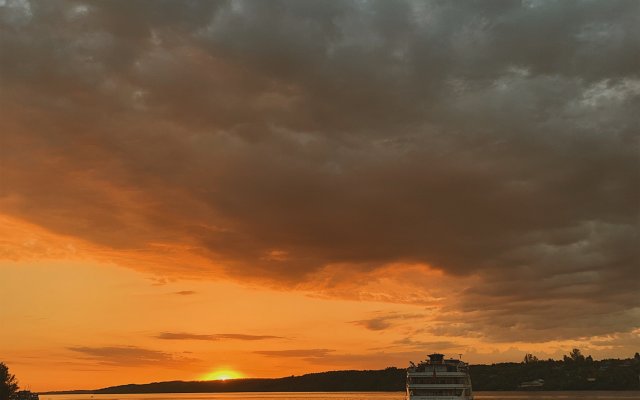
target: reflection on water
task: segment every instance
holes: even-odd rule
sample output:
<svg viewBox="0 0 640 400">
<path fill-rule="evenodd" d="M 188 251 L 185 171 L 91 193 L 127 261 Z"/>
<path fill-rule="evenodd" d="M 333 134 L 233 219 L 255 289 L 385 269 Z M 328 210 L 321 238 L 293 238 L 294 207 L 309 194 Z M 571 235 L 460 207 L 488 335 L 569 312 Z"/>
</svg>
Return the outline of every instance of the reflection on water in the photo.
<svg viewBox="0 0 640 400">
<path fill-rule="evenodd" d="M 41 395 L 39 400 L 239 400 L 243 399 L 256 400 L 266 399 L 271 400 L 304 400 L 308 399 L 323 400 L 404 400 L 404 392 L 371 392 L 349 393 L 345 392 L 333 393 L 315 393 L 196 393 L 174 394 L 129 394 L 125 395 L 113 394 L 92 395 L 88 394 L 62 395 Z M 475 400 L 605 400 L 635 400 L 640 399 L 640 391 L 615 392 L 611 391 L 592 391 L 588 392 L 475 392 Z"/>
<path fill-rule="evenodd" d="M 553 400 L 615 400 L 640 399 L 640 391 L 622 391 L 618 392 L 614 391 L 567 391 L 565 392 L 475 392 L 475 399 L 478 400 L 542 400 L 548 399 Z"/>
<path fill-rule="evenodd" d="M 254 393 L 195 393 L 173 394 L 139 394 L 117 395 L 41 395 L 39 400 L 239 400 L 243 399 L 258 400 L 264 399 L 275 400 L 303 400 L 307 399 L 320 400 L 366 400 L 370 399 L 381 400 L 404 400 L 404 392 L 360 392 L 356 393 L 348 392 L 307 392 L 303 393 L 299 392 L 258 392 Z"/>
</svg>

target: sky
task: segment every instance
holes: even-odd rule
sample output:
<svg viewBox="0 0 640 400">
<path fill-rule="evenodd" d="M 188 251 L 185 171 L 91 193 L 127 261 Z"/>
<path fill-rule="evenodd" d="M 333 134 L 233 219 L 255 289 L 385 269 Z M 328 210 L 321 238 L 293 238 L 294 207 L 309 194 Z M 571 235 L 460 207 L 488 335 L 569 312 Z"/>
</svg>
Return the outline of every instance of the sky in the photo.
<svg viewBox="0 0 640 400">
<path fill-rule="evenodd" d="M 596 358 L 629 357 L 640 350 L 640 118 L 640 2 L 634 1 L 218 1 L 58 1 L 0 0 L 0 356 L 23 386 L 36 390 L 87 389 L 134 382 L 251 377 L 277 377 L 331 370 L 403 367 L 436 351 L 474 363 L 521 361 L 527 352 L 542 358 L 560 358 L 575 347 Z"/>
</svg>

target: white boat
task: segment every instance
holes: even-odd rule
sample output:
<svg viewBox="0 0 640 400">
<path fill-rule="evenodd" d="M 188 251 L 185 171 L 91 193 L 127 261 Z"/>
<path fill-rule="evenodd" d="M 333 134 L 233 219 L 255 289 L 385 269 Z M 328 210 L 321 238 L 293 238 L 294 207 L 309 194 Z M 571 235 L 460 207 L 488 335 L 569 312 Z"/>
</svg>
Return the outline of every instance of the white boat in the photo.
<svg viewBox="0 0 640 400">
<path fill-rule="evenodd" d="M 473 396 L 468 364 L 458 359 L 444 359 L 444 354 L 429 354 L 429 360 L 423 361 L 417 364 L 411 363 L 407 370 L 406 395 L 406 400 L 473 400 Z"/>
</svg>

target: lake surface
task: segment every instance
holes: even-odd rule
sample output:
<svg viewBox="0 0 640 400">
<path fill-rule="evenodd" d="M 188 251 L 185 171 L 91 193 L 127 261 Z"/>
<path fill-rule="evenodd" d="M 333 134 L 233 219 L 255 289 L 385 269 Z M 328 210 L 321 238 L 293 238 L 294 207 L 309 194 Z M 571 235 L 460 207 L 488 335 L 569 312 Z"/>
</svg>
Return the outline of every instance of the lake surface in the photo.
<svg viewBox="0 0 640 400">
<path fill-rule="evenodd" d="M 239 400 L 243 399 L 256 400 L 303 400 L 307 399 L 320 400 L 404 400 L 404 392 L 338 392 L 322 393 L 324 392 L 302 393 L 298 392 L 278 393 L 192 393 L 170 394 L 105 394 L 95 395 L 85 394 L 63 395 L 41 395 L 39 400 Z M 640 399 L 640 391 L 615 392 L 611 391 L 595 391 L 573 392 L 474 392 L 475 400 L 547 400 L 636 400 Z"/>
</svg>

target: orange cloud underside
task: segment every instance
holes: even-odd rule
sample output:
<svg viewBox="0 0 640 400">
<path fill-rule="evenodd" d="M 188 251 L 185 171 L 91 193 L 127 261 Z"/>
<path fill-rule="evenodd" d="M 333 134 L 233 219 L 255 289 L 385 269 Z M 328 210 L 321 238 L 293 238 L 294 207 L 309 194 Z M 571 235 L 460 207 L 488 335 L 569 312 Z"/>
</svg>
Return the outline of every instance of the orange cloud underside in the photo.
<svg viewBox="0 0 640 400">
<path fill-rule="evenodd" d="M 209 258 L 198 254 L 199 250 L 193 246 L 185 243 L 172 243 L 151 242 L 138 247 L 120 249 L 107 246 L 101 246 L 83 239 L 76 236 L 68 236 L 51 232 L 42 227 L 5 214 L 0 214 L 0 259 L 16 261 L 51 260 L 88 260 L 105 264 L 114 264 L 133 268 L 141 271 L 153 273 L 155 276 L 170 279 L 175 276 L 196 278 L 204 276 L 220 277 L 224 274 L 223 270 Z M 192 268 L 198 264 L 201 268 Z"/>
</svg>

